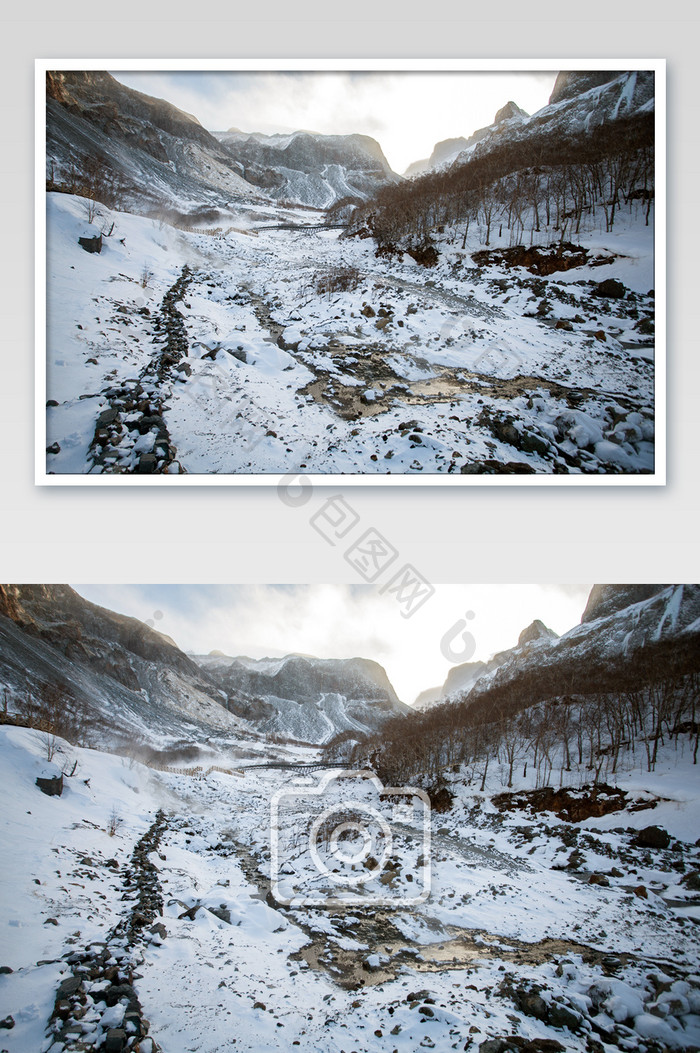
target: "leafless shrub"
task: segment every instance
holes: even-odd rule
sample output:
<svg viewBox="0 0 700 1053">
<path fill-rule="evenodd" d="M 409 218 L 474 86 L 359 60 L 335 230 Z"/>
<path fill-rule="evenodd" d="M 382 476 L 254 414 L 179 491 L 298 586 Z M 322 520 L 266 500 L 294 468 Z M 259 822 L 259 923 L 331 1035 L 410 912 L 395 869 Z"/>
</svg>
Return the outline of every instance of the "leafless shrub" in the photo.
<svg viewBox="0 0 700 1053">
<path fill-rule="evenodd" d="M 124 821 L 115 805 L 114 804 L 108 820 L 107 831 L 110 837 L 114 837 L 117 831 Z"/>
<path fill-rule="evenodd" d="M 317 295 L 331 295 L 338 292 L 352 291 L 358 287 L 362 277 L 357 268 L 349 266 L 329 267 L 326 271 L 316 274 L 314 281 L 314 287 Z"/>
</svg>

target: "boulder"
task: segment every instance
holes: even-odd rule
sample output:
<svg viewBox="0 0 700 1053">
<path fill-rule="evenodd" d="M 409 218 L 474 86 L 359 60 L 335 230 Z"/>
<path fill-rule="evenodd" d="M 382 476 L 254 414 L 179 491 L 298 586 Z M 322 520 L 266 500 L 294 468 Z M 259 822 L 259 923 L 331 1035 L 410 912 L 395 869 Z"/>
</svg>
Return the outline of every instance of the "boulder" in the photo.
<svg viewBox="0 0 700 1053">
<path fill-rule="evenodd" d="M 640 831 L 634 838 L 633 843 L 636 847 L 663 849 L 668 848 L 670 841 L 670 836 L 666 830 L 657 826 L 649 826 Z"/>
<path fill-rule="evenodd" d="M 126 1047 L 127 1035 L 125 1030 L 121 1028 L 112 1028 L 107 1031 L 105 1040 L 102 1048 L 105 1053 L 120 1053 Z"/>
<path fill-rule="evenodd" d="M 61 796 L 63 788 L 63 773 L 56 776 L 37 777 L 36 784 L 43 793 L 50 796 Z"/>
<path fill-rule="evenodd" d="M 100 253 L 102 246 L 102 234 L 92 236 L 81 236 L 78 240 L 79 245 L 88 253 Z"/>
<path fill-rule="evenodd" d="M 149 453 L 141 454 L 137 467 L 137 474 L 151 474 L 155 472 L 157 465 L 157 459 L 154 454 Z"/>
<path fill-rule="evenodd" d="M 594 291 L 594 295 L 599 297 L 611 299 L 624 299 L 626 291 L 624 284 L 618 280 L 610 278 L 595 285 Z"/>
</svg>

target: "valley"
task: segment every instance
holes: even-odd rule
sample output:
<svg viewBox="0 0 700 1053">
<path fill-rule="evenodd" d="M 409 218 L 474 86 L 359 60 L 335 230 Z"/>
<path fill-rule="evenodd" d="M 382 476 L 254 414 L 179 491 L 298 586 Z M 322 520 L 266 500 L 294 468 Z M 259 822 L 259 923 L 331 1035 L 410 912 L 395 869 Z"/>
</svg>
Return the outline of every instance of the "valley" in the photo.
<svg viewBox="0 0 700 1053">
<path fill-rule="evenodd" d="M 392 172 L 378 142 L 365 135 L 210 133 L 192 116 L 121 84 L 107 73 L 47 73 L 47 238 L 46 477 L 82 476 L 237 477 L 284 475 L 420 477 L 461 482 L 492 476 L 653 476 L 659 467 L 656 449 L 657 342 L 654 237 L 653 72 L 559 74 L 549 104 L 531 117 L 510 101 L 486 128 L 436 146 L 432 160 L 410 179 Z"/>
<path fill-rule="evenodd" d="M 452 667 L 443 686 L 421 710 L 401 704 L 381 664 L 367 659 L 319 659 L 303 653 L 277 658 L 184 654 L 171 639 L 140 621 L 89 602 L 65 585 L 0 587 L 0 759 L 5 807 L 0 828 L 0 886 L 3 890 L 3 947 L 0 962 L 0 1023 L 7 1052 L 212 1053 L 229 1049 L 369 1052 L 425 1049 L 541 1053 L 692 1050 L 700 1047 L 700 873 L 697 685 L 700 588 L 692 585 L 599 585 L 592 588 L 580 623 L 559 636 L 538 619 L 522 630 L 515 646 L 486 660 Z"/>
</svg>

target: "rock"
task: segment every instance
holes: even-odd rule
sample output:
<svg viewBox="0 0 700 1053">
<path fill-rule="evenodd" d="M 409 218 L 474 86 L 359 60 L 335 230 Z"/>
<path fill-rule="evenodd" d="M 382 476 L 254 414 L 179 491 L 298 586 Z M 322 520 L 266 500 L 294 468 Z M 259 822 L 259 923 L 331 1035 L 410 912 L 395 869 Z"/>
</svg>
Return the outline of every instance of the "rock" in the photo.
<svg viewBox="0 0 700 1053">
<path fill-rule="evenodd" d="M 624 284 L 618 280 L 610 278 L 596 284 L 593 293 L 597 297 L 620 299 L 624 298 L 626 290 Z"/>
<path fill-rule="evenodd" d="M 82 982 L 80 978 L 71 976 L 63 981 L 59 986 L 56 998 L 57 1001 L 63 1000 L 68 998 L 74 994 L 80 989 Z"/>
<path fill-rule="evenodd" d="M 592 885 L 596 885 L 604 887 L 609 887 L 609 879 L 604 875 L 595 873 L 590 875 L 588 883 Z"/>
<path fill-rule="evenodd" d="M 60 404 L 54 399 L 49 399 L 46 403 L 46 407 L 48 408 L 52 407 L 56 407 Z"/>
<path fill-rule="evenodd" d="M 394 881 L 398 875 L 397 871 L 392 869 L 388 869 L 382 874 L 380 878 L 380 883 L 386 885 Z"/>
<path fill-rule="evenodd" d="M 125 1030 L 121 1028 L 113 1028 L 108 1030 L 106 1036 L 102 1049 L 106 1053 L 121 1053 L 125 1046 L 127 1039 L 127 1035 Z"/>
<path fill-rule="evenodd" d="M 96 428 L 102 428 L 116 421 L 118 414 L 117 409 L 110 407 L 101 412 L 97 419 Z"/>
<path fill-rule="evenodd" d="M 108 1007 L 114 1006 L 124 998 L 126 998 L 130 1007 L 140 1005 L 134 989 L 130 984 L 113 984 L 103 993 L 102 997 Z"/>
<path fill-rule="evenodd" d="M 666 830 L 657 826 L 649 826 L 640 831 L 633 840 L 633 844 L 637 847 L 664 849 L 668 848 L 670 841 L 670 836 Z"/>
<path fill-rule="evenodd" d="M 551 1026 L 559 1028 L 567 1028 L 572 1031 L 579 1031 L 581 1026 L 581 1017 L 561 1003 L 554 1002 L 549 1006 L 548 1022 Z"/>
<path fill-rule="evenodd" d="M 680 883 L 689 890 L 694 891 L 700 891 L 700 871 L 690 871 L 682 878 Z"/>
<path fill-rule="evenodd" d="M 137 467 L 137 474 L 151 474 L 155 472 L 157 465 L 157 459 L 154 454 L 149 453 L 141 454 Z"/>
<path fill-rule="evenodd" d="M 548 1012 L 548 1008 L 546 1003 L 539 993 L 522 989 L 514 991 L 514 1002 L 523 1014 L 534 1018 L 544 1022 L 547 1020 Z"/>
<path fill-rule="evenodd" d="M 556 322 L 555 329 L 560 330 L 569 331 L 573 331 L 573 325 L 569 320 L 565 319 L 561 319 Z"/>
<path fill-rule="evenodd" d="M 13 971 L 11 967 L 7 966 L 0 966 L 0 975 L 8 975 L 13 973 Z"/>
<path fill-rule="evenodd" d="M 46 454 L 57 454 L 60 452 L 61 448 L 58 442 L 55 442 L 46 448 Z"/>
<path fill-rule="evenodd" d="M 8 1014 L 8 1016 L 1 1020 L 0 1021 L 0 1028 L 10 1030 L 14 1028 L 15 1022 L 12 1016 Z"/>
<path fill-rule="evenodd" d="M 134 1034 L 139 1037 L 143 1036 L 147 1030 L 143 1023 L 140 1013 L 134 1010 L 130 1010 L 125 1013 L 123 1021 L 123 1025 L 128 1034 Z"/>
<path fill-rule="evenodd" d="M 102 234 L 89 237 L 79 237 L 78 240 L 79 245 L 88 253 L 100 253 L 102 246 Z"/>
<path fill-rule="evenodd" d="M 247 364 L 248 361 L 246 352 L 243 350 L 237 349 L 239 350 L 229 351 L 230 355 L 235 358 L 244 364 Z"/>
<path fill-rule="evenodd" d="M 211 908 L 207 908 L 213 915 L 228 924 L 231 924 L 231 915 L 230 911 L 225 904 L 220 904 L 220 907 Z"/>
<path fill-rule="evenodd" d="M 370 305 L 366 304 L 362 309 L 361 314 L 366 317 L 370 318 L 375 316 L 376 312 L 374 310 Z"/>
<path fill-rule="evenodd" d="M 381 331 L 385 329 L 390 323 L 390 318 L 383 317 L 378 319 L 375 323 L 375 328 Z"/>
<path fill-rule="evenodd" d="M 51 777 L 37 777 L 36 784 L 44 794 L 51 796 L 61 796 L 63 789 L 63 774 Z"/>
<path fill-rule="evenodd" d="M 644 885 L 640 885 L 633 890 L 635 896 L 641 898 L 648 899 L 648 895 L 647 890 Z"/>
<path fill-rule="evenodd" d="M 520 448 L 525 452 L 533 452 L 543 456 L 547 454 L 549 450 L 549 443 L 541 437 L 530 432 L 526 432 L 522 437 Z"/>
<path fill-rule="evenodd" d="M 423 989 L 417 992 L 408 994 L 405 999 L 407 1003 L 414 1002 L 422 1002 L 430 997 L 430 991 L 426 989 Z"/>
</svg>

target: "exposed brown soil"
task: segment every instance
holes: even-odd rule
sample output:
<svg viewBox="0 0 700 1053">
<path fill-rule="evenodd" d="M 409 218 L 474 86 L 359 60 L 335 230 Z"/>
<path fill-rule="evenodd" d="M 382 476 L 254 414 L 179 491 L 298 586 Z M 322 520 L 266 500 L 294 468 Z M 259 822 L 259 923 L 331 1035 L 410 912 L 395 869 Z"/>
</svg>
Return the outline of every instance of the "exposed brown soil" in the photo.
<svg viewBox="0 0 700 1053">
<path fill-rule="evenodd" d="M 630 801 L 626 791 L 604 784 L 593 786 L 584 786 L 580 790 L 560 789 L 556 790 L 551 787 L 545 787 L 537 790 L 498 794 L 492 801 L 501 812 L 513 809 L 527 809 L 534 813 L 543 812 L 553 812 L 559 819 L 567 822 L 578 823 L 592 817 L 599 817 L 625 809 L 640 810 L 656 807 L 656 801 Z"/>
<path fill-rule="evenodd" d="M 501 265 L 508 268 L 523 267 L 531 273 L 541 276 L 546 276 L 556 272 L 561 272 L 587 265 L 598 266 L 613 262 L 614 257 L 597 256 L 590 257 L 587 250 L 580 246 L 569 243 L 546 248 L 518 246 L 511 248 L 492 250 L 484 250 L 473 254 L 472 259 L 479 266 Z"/>
</svg>

